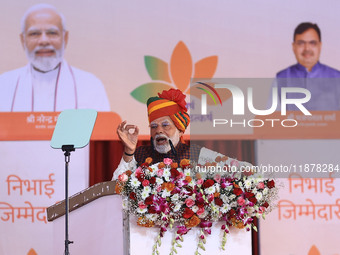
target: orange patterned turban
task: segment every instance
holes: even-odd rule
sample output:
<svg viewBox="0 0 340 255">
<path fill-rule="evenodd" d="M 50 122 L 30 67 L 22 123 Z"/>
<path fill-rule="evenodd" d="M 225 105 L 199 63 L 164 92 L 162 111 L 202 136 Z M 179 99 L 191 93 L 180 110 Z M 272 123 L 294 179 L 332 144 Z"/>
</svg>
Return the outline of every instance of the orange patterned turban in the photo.
<svg viewBox="0 0 340 255">
<path fill-rule="evenodd" d="M 183 132 L 185 131 L 190 122 L 190 117 L 187 112 L 185 97 L 186 97 L 180 90 L 176 89 L 171 89 L 167 90 L 163 90 L 162 94 L 158 93 L 158 97 L 152 97 L 148 99 L 147 104 L 149 123 L 160 117 L 169 116 L 177 128 L 178 129 Z"/>
</svg>

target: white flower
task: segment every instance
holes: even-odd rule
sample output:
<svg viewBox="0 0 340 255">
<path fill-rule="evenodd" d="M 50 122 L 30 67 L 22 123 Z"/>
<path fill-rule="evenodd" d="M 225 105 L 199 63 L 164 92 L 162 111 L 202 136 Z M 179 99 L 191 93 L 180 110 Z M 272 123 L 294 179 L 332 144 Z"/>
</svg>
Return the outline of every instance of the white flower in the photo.
<svg viewBox="0 0 340 255">
<path fill-rule="evenodd" d="M 151 191 L 151 190 L 150 186 L 145 186 L 143 190 L 143 192 L 145 192 L 150 193 Z"/>
<path fill-rule="evenodd" d="M 257 192 L 256 196 L 255 196 L 258 201 L 261 201 L 263 197 L 262 193 L 261 192 Z"/>
<path fill-rule="evenodd" d="M 221 212 L 224 213 L 228 212 L 231 208 L 231 206 L 227 203 L 225 203 L 221 208 Z"/>
<path fill-rule="evenodd" d="M 193 188 L 196 184 L 194 180 L 192 179 L 190 183 L 188 183 L 189 186 Z"/>
<path fill-rule="evenodd" d="M 220 197 L 224 203 L 228 203 L 229 202 L 229 198 L 224 194 L 223 193 Z"/>
<path fill-rule="evenodd" d="M 168 182 L 170 181 L 170 176 L 166 176 L 165 178 L 164 176 L 165 181 Z"/>
<path fill-rule="evenodd" d="M 146 208 L 142 209 L 138 207 L 136 211 L 138 212 L 136 213 L 143 214 L 147 212 L 147 209 Z"/>
<path fill-rule="evenodd" d="M 145 215 L 147 219 L 154 221 L 156 221 L 158 216 L 157 214 L 151 214 L 149 213 Z"/>
<path fill-rule="evenodd" d="M 169 197 L 171 194 L 171 192 L 165 189 L 164 191 L 163 189 L 162 196 L 164 198 Z"/>
<path fill-rule="evenodd" d="M 250 180 L 245 180 L 244 184 L 245 188 L 250 189 L 252 185 L 252 181 Z"/>
<path fill-rule="evenodd" d="M 214 185 L 210 187 L 205 189 L 206 190 L 204 190 L 206 194 L 214 194 L 216 190 L 215 186 Z"/>
<path fill-rule="evenodd" d="M 130 182 L 131 186 L 135 187 L 139 187 L 141 184 L 142 183 L 137 180 L 139 179 L 132 177 L 134 178 L 131 178 Z"/>
<path fill-rule="evenodd" d="M 267 195 L 269 191 L 269 190 L 270 189 L 266 188 L 262 191 L 263 195 Z"/>
<path fill-rule="evenodd" d="M 191 174 L 191 173 L 190 169 L 185 169 L 184 172 L 185 177 L 186 176 L 190 176 Z"/>
<path fill-rule="evenodd" d="M 165 168 L 163 173 L 163 177 L 170 177 L 171 173 L 170 174 L 170 169 L 169 168 Z"/>
<path fill-rule="evenodd" d="M 195 205 L 191 208 L 192 211 L 196 213 L 198 211 L 199 207 Z"/>
<path fill-rule="evenodd" d="M 237 207 L 237 202 L 235 201 L 229 204 L 231 205 L 229 206 L 233 207 Z"/>
<path fill-rule="evenodd" d="M 181 209 L 182 203 L 177 203 L 174 208 L 173 211 L 176 212 L 180 210 Z"/>
<path fill-rule="evenodd" d="M 149 192 L 143 191 L 141 195 L 142 199 L 144 200 L 149 196 Z"/>
<path fill-rule="evenodd" d="M 233 185 L 230 185 L 225 188 L 228 192 L 229 191 L 233 188 Z"/>
<path fill-rule="evenodd" d="M 122 200 L 122 206 L 124 210 L 128 209 L 128 199 L 126 198 Z"/>
<path fill-rule="evenodd" d="M 220 192 L 220 184 L 219 183 L 215 183 L 214 186 L 215 186 L 216 192 Z"/>
<path fill-rule="evenodd" d="M 263 178 L 262 179 L 260 175 L 258 175 L 258 177 L 254 179 L 254 183 L 257 184 L 264 181 Z"/>
<path fill-rule="evenodd" d="M 152 167 L 151 165 L 152 173 L 150 170 L 150 176 L 153 177 L 151 176 L 156 176 L 158 168 L 157 166 L 153 165 Z"/>
<path fill-rule="evenodd" d="M 233 194 L 229 196 L 229 199 L 232 200 L 236 198 L 236 196 L 237 195 Z"/>
<path fill-rule="evenodd" d="M 156 182 L 159 186 L 160 185 L 164 182 L 162 178 L 156 178 Z"/>
<path fill-rule="evenodd" d="M 255 210 L 254 207 L 247 207 L 247 210 L 248 214 L 252 214 Z"/>
<path fill-rule="evenodd" d="M 174 194 L 171 198 L 172 201 L 177 201 L 179 199 L 179 195 L 178 194 Z"/>
<path fill-rule="evenodd" d="M 243 183 L 240 181 L 238 184 L 239 187 L 243 187 Z"/>
</svg>

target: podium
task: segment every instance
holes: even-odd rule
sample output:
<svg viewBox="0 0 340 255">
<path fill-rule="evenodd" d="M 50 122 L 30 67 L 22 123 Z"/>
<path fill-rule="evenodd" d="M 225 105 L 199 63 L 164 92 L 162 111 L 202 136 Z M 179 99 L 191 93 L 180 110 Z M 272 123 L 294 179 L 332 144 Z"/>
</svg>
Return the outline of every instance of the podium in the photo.
<svg viewBox="0 0 340 255">
<path fill-rule="evenodd" d="M 69 207 L 70 211 L 69 218 L 69 239 L 75 242 L 70 247 L 70 254 L 75 255 L 85 254 L 106 255 L 112 254 L 119 255 L 151 255 L 153 246 L 159 231 L 158 227 L 148 228 L 141 227 L 136 224 L 136 217 L 123 214 L 122 207 L 122 200 L 120 195 L 115 194 L 115 181 L 110 181 L 97 184 L 86 189 L 74 195 L 69 198 Z M 251 255 L 252 251 L 251 242 L 251 232 L 246 232 L 244 229 L 240 230 L 233 228 L 227 238 L 226 251 L 220 250 L 222 235 L 220 231 L 222 223 L 214 223 L 212 229 L 212 234 L 207 237 L 206 251 L 199 250 L 201 254 L 234 254 Z M 63 253 L 64 231 L 65 201 L 62 201 L 47 208 L 48 221 L 53 223 L 53 254 L 58 255 Z M 193 229 L 183 236 L 182 248 L 177 248 L 177 254 L 189 255 L 194 254 L 198 239 L 198 229 Z M 168 230 L 162 239 L 162 244 L 159 250 L 161 255 L 170 253 L 171 242 L 174 235 L 174 230 Z"/>
</svg>

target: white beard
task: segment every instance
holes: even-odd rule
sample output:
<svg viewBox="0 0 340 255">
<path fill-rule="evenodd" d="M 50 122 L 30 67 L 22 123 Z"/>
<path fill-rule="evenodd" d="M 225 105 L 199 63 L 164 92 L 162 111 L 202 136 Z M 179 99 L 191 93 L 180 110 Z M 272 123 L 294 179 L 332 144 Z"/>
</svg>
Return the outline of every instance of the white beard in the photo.
<svg viewBox="0 0 340 255">
<path fill-rule="evenodd" d="M 35 49 L 30 52 L 27 49 L 25 45 L 25 51 L 28 59 L 32 66 L 38 70 L 43 72 L 47 72 L 55 69 L 59 63 L 60 64 L 62 62 L 64 50 L 64 43 L 61 48 L 57 51 L 53 46 L 49 46 L 45 47 L 37 46 Z M 48 49 L 53 50 L 57 53 L 56 54 L 55 56 L 45 57 L 40 57 L 35 55 L 35 52 L 42 49 Z"/>
<path fill-rule="evenodd" d="M 170 151 L 171 149 L 171 147 L 169 143 L 169 139 L 170 139 L 174 147 L 176 147 L 180 139 L 180 134 L 177 128 L 175 134 L 171 137 L 165 136 L 167 135 L 156 135 L 154 139 L 153 140 L 153 144 L 156 151 L 162 154 L 164 154 Z M 168 140 L 165 144 L 161 145 L 157 145 L 157 141 L 156 143 L 157 138 L 165 138 Z"/>
</svg>

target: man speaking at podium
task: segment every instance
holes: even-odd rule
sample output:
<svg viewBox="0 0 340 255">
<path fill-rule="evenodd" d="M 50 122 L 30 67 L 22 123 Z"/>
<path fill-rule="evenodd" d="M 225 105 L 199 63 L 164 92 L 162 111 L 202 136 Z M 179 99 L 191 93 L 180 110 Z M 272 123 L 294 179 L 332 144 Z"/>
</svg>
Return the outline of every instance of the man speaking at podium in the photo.
<svg viewBox="0 0 340 255">
<path fill-rule="evenodd" d="M 67 109 L 90 108 L 100 111 L 110 111 L 110 106 L 103 84 L 94 75 L 70 66 L 63 58 L 64 54 L 64 50 L 67 44 L 69 34 L 65 26 L 65 18 L 55 7 L 47 4 L 38 4 L 28 9 L 22 18 L 20 39 L 26 54 L 29 62 L 27 66 L 0 75 L 0 111 L 12 112 L 15 111 L 61 111 Z"/>
<path fill-rule="evenodd" d="M 151 139 L 151 145 L 147 146 L 141 146 L 137 148 L 138 136 L 139 130 L 137 126 L 129 124 L 125 121 L 120 124 L 117 129 L 117 133 L 124 146 L 124 153 L 120 163 L 113 176 L 113 180 L 116 180 L 120 174 L 130 169 L 135 169 L 137 165 L 144 163 L 147 157 L 151 157 L 154 163 L 161 162 L 165 158 L 170 158 L 177 162 L 183 159 L 192 159 L 197 160 L 201 149 L 197 146 L 189 146 L 183 142 L 183 135 L 190 122 L 190 118 L 187 112 L 185 96 L 180 90 L 171 89 L 167 91 L 164 91 L 156 97 L 149 98 L 147 102 L 147 107 Z"/>
</svg>

